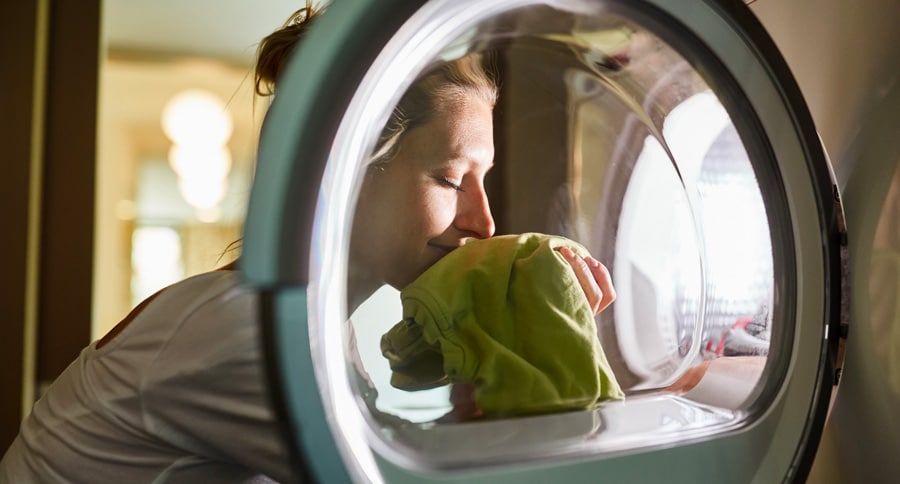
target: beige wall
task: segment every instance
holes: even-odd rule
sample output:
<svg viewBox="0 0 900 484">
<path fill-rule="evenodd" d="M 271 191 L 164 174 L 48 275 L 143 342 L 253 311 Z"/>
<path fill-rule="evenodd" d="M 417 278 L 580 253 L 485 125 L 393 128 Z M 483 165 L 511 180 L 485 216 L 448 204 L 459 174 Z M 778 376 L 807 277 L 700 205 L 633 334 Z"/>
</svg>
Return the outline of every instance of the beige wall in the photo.
<svg viewBox="0 0 900 484">
<path fill-rule="evenodd" d="M 130 232 L 140 221 L 129 215 L 129 200 L 133 203 L 139 164 L 144 158 L 165 156 L 168 146 L 158 122 L 162 107 L 171 94 L 188 87 L 199 87 L 213 91 L 227 101 L 236 125 L 230 144 L 236 166 L 251 174 L 258 131 L 267 101 L 253 102 L 250 66 L 196 60 L 154 57 L 145 59 L 120 53 L 108 60 L 102 36 L 100 2 L 53 2 L 49 0 L 3 2 L 0 8 L 0 61 L 4 66 L 0 103 L 0 142 L 4 147 L 4 176 L 0 178 L 0 203 L 8 230 L 0 240 L 0 248 L 6 259 L 0 278 L 0 314 L 3 318 L 4 337 L 0 339 L 0 383 L 4 392 L 0 404 L 0 451 L 8 447 L 38 392 L 38 384 L 52 381 L 77 355 L 84 346 L 124 316 L 131 307 L 130 280 Z M 221 250 L 239 236 L 242 213 L 238 213 L 222 224 L 202 224 L 187 219 L 170 221 L 186 235 L 185 265 L 191 273 L 215 267 Z"/>
<path fill-rule="evenodd" d="M 182 235 L 185 276 L 215 268 L 220 262 L 218 257 L 228 244 L 240 237 L 243 205 L 249 192 L 249 178 L 243 177 L 228 200 L 230 211 L 221 223 L 207 224 L 192 219 L 190 213 L 171 214 L 166 218 L 149 220 L 141 218 L 141 206 L 137 206 L 137 192 L 142 182 L 139 178 L 141 164 L 150 159 L 165 160 L 170 144 L 161 127 L 161 114 L 166 103 L 172 96 L 185 89 L 198 88 L 210 91 L 227 103 L 234 122 L 234 131 L 228 144 L 233 156 L 233 171 L 252 172 L 258 131 L 268 101 L 253 97 L 251 67 L 202 59 L 182 58 L 142 58 L 138 56 L 118 54 L 106 59 L 101 70 L 98 149 L 95 264 L 92 337 L 97 339 L 125 316 L 134 304 L 131 288 L 131 237 L 133 228 L 146 223 L 173 227 Z M 172 202 L 160 199 L 159 204 Z"/>
</svg>

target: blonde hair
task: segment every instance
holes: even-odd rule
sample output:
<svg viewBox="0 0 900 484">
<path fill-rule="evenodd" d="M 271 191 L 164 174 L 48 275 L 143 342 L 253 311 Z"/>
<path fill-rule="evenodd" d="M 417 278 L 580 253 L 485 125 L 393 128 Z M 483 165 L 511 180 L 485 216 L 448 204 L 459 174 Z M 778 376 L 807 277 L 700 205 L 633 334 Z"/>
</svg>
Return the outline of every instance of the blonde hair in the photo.
<svg viewBox="0 0 900 484">
<path fill-rule="evenodd" d="M 456 104 L 469 97 L 473 97 L 485 103 L 493 109 L 498 99 L 498 84 L 491 65 L 481 54 L 469 54 L 460 58 L 441 63 L 427 70 L 414 81 L 393 110 L 385 127 L 382 131 L 371 160 L 374 165 L 382 164 L 390 160 L 396 152 L 399 142 L 405 133 L 428 122 L 433 114 L 445 106 Z"/>
</svg>

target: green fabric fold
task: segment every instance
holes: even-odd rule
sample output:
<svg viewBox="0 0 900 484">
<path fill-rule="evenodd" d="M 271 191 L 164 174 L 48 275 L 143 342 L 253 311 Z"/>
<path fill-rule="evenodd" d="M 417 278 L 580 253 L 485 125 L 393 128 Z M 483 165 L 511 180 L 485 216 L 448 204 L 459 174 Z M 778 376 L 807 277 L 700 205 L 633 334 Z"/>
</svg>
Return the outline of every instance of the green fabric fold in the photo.
<svg viewBox="0 0 900 484">
<path fill-rule="evenodd" d="M 556 249 L 566 245 L 582 257 L 589 255 L 582 246 L 566 238 L 533 233 L 471 241 L 441 259 L 401 292 L 404 319 L 382 337 L 381 347 L 392 368 L 392 386 L 407 390 L 421 390 L 453 382 L 475 384 L 475 402 L 487 418 L 589 408 L 607 399 L 621 399 L 624 395 L 611 370 L 599 341 L 592 311 L 572 268 Z"/>
</svg>

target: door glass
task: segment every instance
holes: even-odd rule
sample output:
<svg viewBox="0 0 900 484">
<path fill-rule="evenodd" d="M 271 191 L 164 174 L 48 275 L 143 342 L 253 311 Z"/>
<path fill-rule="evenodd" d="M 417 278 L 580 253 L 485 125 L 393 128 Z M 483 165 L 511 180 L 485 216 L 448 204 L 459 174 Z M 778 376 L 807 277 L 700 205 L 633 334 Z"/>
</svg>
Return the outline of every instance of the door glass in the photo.
<svg viewBox="0 0 900 484">
<path fill-rule="evenodd" d="M 485 250 L 475 262 L 451 255 L 429 261 L 422 276 L 393 286 L 378 275 L 396 268 L 386 242 L 371 236 L 363 246 L 351 240 L 347 262 L 348 323 L 344 335 L 350 381 L 379 442 L 434 467 L 452 467 L 467 463 L 522 459 L 525 455 L 633 449 L 736 428 L 751 421 L 761 381 L 778 381 L 764 372 L 772 338 L 783 330 L 776 319 L 777 288 L 771 219 L 785 208 L 761 186 L 772 176 L 765 159 L 751 158 L 744 141 L 754 136 L 734 113 L 734 93 L 724 80 L 696 67 L 704 54 L 690 45 L 673 45 L 648 18 L 617 10 L 568 11 L 542 5 L 517 8 L 501 14 L 487 14 L 474 28 L 464 29 L 413 71 L 389 103 L 370 105 L 383 127 L 399 102 L 442 64 L 473 58 L 498 81 L 499 93 L 493 113 L 494 166 L 483 181 L 498 239 L 513 234 L 542 233 L 576 242 L 608 268 L 618 298 L 572 337 L 556 318 L 531 319 L 510 303 L 529 266 L 518 258 L 499 276 L 488 262 L 507 256 Z M 446 207 L 412 203 L 384 218 L 372 213 L 386 187 L 418 191 L 418 182 L 448 184 L 455 191 L 453 213 L 468 213 L 479 178 L 426 170 L 403 185 L 390 185 L 412 137 L 427 131 L 427 121 L 397 135 L 396 124 L 370 134 L 368 156 L 359 161 L 358 199 L 351 233 L 364 232 L 373 219 L 391 219 L 392 242 L 404 248 L 421 236 L 423 248 L 445 240 L 446 231 L 422 234 L 404 230 L 409 219 L 425 220 Z M 540 295 L 517 304 L 542 308 L 569 284 L 541 281 Z M 518 379 L 523 373 L 545 379 L 557 398 L 538 402 L 541 384 Z M 474 285 L 499 280 L 503 290 L 479 289 L 468 299 L 460 297 L 460 284 Z M 388 269 L 361 262 L 360 252 L 378 252 Z M 530 336 L 529 327 L 559 325 L 545 336 Z M 360 274 L 372 275 L 373 285 L 359 297 Z M 593 359 L 593 372 L 580 372 L 584 354 Z M 487 320 L 480 309 L 488 306 L 501 308 Z M 460 270 L 485 270 L 474 277 L 457 276 Z M 528 369 L 503 367 L 504 357 Z M 440 135 L 432 134 L 430 147 L 440 146 Z M 584 297 L 576 280 L 573 295 Z"/>
</svg>

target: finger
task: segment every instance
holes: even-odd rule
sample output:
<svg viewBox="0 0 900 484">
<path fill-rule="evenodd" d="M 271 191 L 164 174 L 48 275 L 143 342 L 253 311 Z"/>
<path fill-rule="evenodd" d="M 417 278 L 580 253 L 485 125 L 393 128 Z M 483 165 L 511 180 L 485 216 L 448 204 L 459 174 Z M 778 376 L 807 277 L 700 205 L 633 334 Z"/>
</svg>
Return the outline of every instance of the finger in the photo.
<svg viewBox="0 0 900 484">
<path fill-rule="evenodd" d="M 614 302 L 617 296 L 615 289 L 612 283 L 611 276 L 606 266 L 592 257 L 588 256 L 585 260 L 599 286 L 602 296 L 597 313 L 601 312 Z"/>
<path fill-rule="evenodd" d="M 566 260 L 570 264 L 583 291 L 593 314 L 598 314 L 600 305 L 603 299 L 601 289 L 590 269 L 586 261 L 576 254 L 569 247 L 563 247 L 558 249 L 560 253 Z"/>
<path fill-rule="evenodd" d="M 480 417 L 483 413 L 475 401 L 475 385 L 468 383 L 455 383 L 451 385 L 450 401 L 453 405 L 452 410 L 440 418 L 439 422 L 446 423 L 459 422 L 471 420 Z"/>
</svg>

